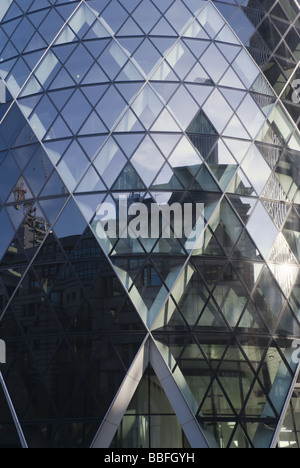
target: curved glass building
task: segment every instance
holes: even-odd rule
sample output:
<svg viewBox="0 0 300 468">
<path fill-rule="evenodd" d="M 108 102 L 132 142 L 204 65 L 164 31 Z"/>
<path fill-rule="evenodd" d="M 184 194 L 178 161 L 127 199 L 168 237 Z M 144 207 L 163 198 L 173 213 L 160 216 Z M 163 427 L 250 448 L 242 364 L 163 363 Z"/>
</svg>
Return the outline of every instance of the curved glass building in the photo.
<svg viewBox="0 0 300 468">
<path fill-rule="evenodd" d="M 116 447 L 121 448 L 248 448 L 299 447 L 298 393 L 300 321 L 300 149 L 298 89 L 300 48 L 300 9 L 296 0 L 81 0 L 1 0 L 0 15 L 0 337 L 6 349 L 0 367 L 0 447 L 61 448 Z M 180 236 L 176 227 L 183 219 L 175 215 L 184 207 L 184 234 Z M 155 209 L 163 213 L 153 231 L 148 236 Z M 194 216 L 196 207 L 201 207 L 201 216 Z"/>
</svg>

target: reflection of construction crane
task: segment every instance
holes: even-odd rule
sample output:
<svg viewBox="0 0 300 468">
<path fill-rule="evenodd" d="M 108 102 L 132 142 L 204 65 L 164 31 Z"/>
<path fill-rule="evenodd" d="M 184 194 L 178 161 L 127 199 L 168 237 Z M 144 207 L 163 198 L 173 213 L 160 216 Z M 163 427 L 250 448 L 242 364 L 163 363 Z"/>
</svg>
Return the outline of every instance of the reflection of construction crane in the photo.
<svg viewBox="0 0 300 468">
<path fill-rule="evenodd" d="M 22 223 L 19 229 L 19 235 L 22 240 L 22 246 L 27 249 L 40 245 L 44 239 L 47 233 L 48 225 L 46 220 L 38 216 L 37 209 L 34 205 L 34 201 L 26 201 L 26 195 L 28 191 L 26 184 L 23 178 L 24 177 L 20 177 L 15 187 L 14 191 L 15 209 L 19 212 L 23 206 L 23 214 L 24 218 Z"/>
<path fill-rule="evenodd" d="M 21 177 L 17 183 L 13 193 L 14 193 L 14 199 L 16 203 L 15 208 L 15 209 L 19 211 L 20 210 L 22 205 L 25 206 L 26 199 L 26 195 L 27 191 L 25 188 L 23 177 Z"/>
<path fill-rule="evenodd" d="M 14 192 L 15 209 L 19 211 L 20 209 L 23 204 L 24 214 L 28 214 L 32 205 L 32 203 L 26 203 L 26 197 L 27 191 L 25 182 L 22 176 L 21 176 L 18 181 L 14 189 L 13 194 Z M 45 180 L 48 180 L 49 176 L 49 171 L 46 160 L 44 151 L 42 149 L 41 151 L 40 157 L 41 163 L 41 165 L 43 169 Z"/>
</svg>

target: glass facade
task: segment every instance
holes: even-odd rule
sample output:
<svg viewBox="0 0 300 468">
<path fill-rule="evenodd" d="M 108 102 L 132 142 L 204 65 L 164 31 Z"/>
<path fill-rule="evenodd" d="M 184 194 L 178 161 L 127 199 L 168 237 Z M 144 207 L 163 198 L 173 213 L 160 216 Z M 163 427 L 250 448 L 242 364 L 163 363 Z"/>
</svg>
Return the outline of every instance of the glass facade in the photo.
<svg viewBox="0 0 300 468">
<path fill-rule="evenodd" d="M 6 342 L 7 362 L 0 365 L 0 447 L 65 448 L 112 447 L 117 448 L 245 448 L 298 447 L 298 362 L 295 358 L 295 340 L 300 340 L 300 132 L 300 106 L 292 100 L 295 80 L 300 79 L 300 9 L 296 0 L 83 0 L 1 0 L 0 11 L 0 336 Z M 177 236 L 173 225 L 168 239 L 161 226 L 157 238 L 117 236 L 99 235 L 99 206 L 105 202 L 114 208 L 116 225 L 121 226 L 120 203 L 124 200 L 129 209 L 140 203 L 151 205 L 203 206 L 202 227 L 196 243 Z"/>
</svg>

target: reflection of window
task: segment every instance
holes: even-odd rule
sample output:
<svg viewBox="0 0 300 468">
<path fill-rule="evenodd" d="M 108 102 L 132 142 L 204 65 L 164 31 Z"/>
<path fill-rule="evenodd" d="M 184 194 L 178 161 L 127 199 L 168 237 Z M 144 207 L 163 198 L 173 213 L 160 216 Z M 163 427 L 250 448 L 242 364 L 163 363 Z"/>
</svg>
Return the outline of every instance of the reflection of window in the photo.
<svg viewBox="0 0 300 468">
<path fill-rule="evenodd" d="M 147 288 L 152 287 L 160 287 L 162 283 L 161 282 L 160 278 L 156 270 L 152 267 L 147 267 L 144 269 L 143 276 L 143 286 Z"/>
<path fill-rule="evenodd" d="M 112 443 L 111 448 L 128 448 L 132 447 L 147 448 L 190 448 L 179 422 L 159 382 L 152 369 L 149 366 L 124 416 L 117 433 Z"/>
</svg>

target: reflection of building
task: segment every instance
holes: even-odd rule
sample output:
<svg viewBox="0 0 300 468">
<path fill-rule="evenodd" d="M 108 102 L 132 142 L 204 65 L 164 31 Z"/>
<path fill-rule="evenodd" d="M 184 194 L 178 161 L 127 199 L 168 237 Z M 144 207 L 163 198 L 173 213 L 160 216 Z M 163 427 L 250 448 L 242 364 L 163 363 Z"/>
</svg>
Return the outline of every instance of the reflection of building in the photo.
<svg viewBox="0 0 300 468">
<path fill-rule="evenodd" d="M 298 108 L 290 104 L 291 82 L 297 75 L 299 10 L 294 0 L 244 3 L 177 0 L 163 7 L 157 0 L 89 2 L 61 2 L 53 7 L 12 0 L 0 8 L 0 226 L 0 335 L 7 343 L 7 364 L 0 369 L 0 447 L 58 447 L 181 448 L 190 447 L 253 448 L 297 445 L 297 364 L 292 360 L 293 343 L 300 335 L 299 252 L 299 170 L 300 136 L 296 127 Z M 190 248 L 186 238 L 100 238 L 96 233 L 98 205 L 106 202 L 116 205 L 121 195 L 133 202 L 204 205 L 204 218 L 200 237 Z"/>
</svg>

